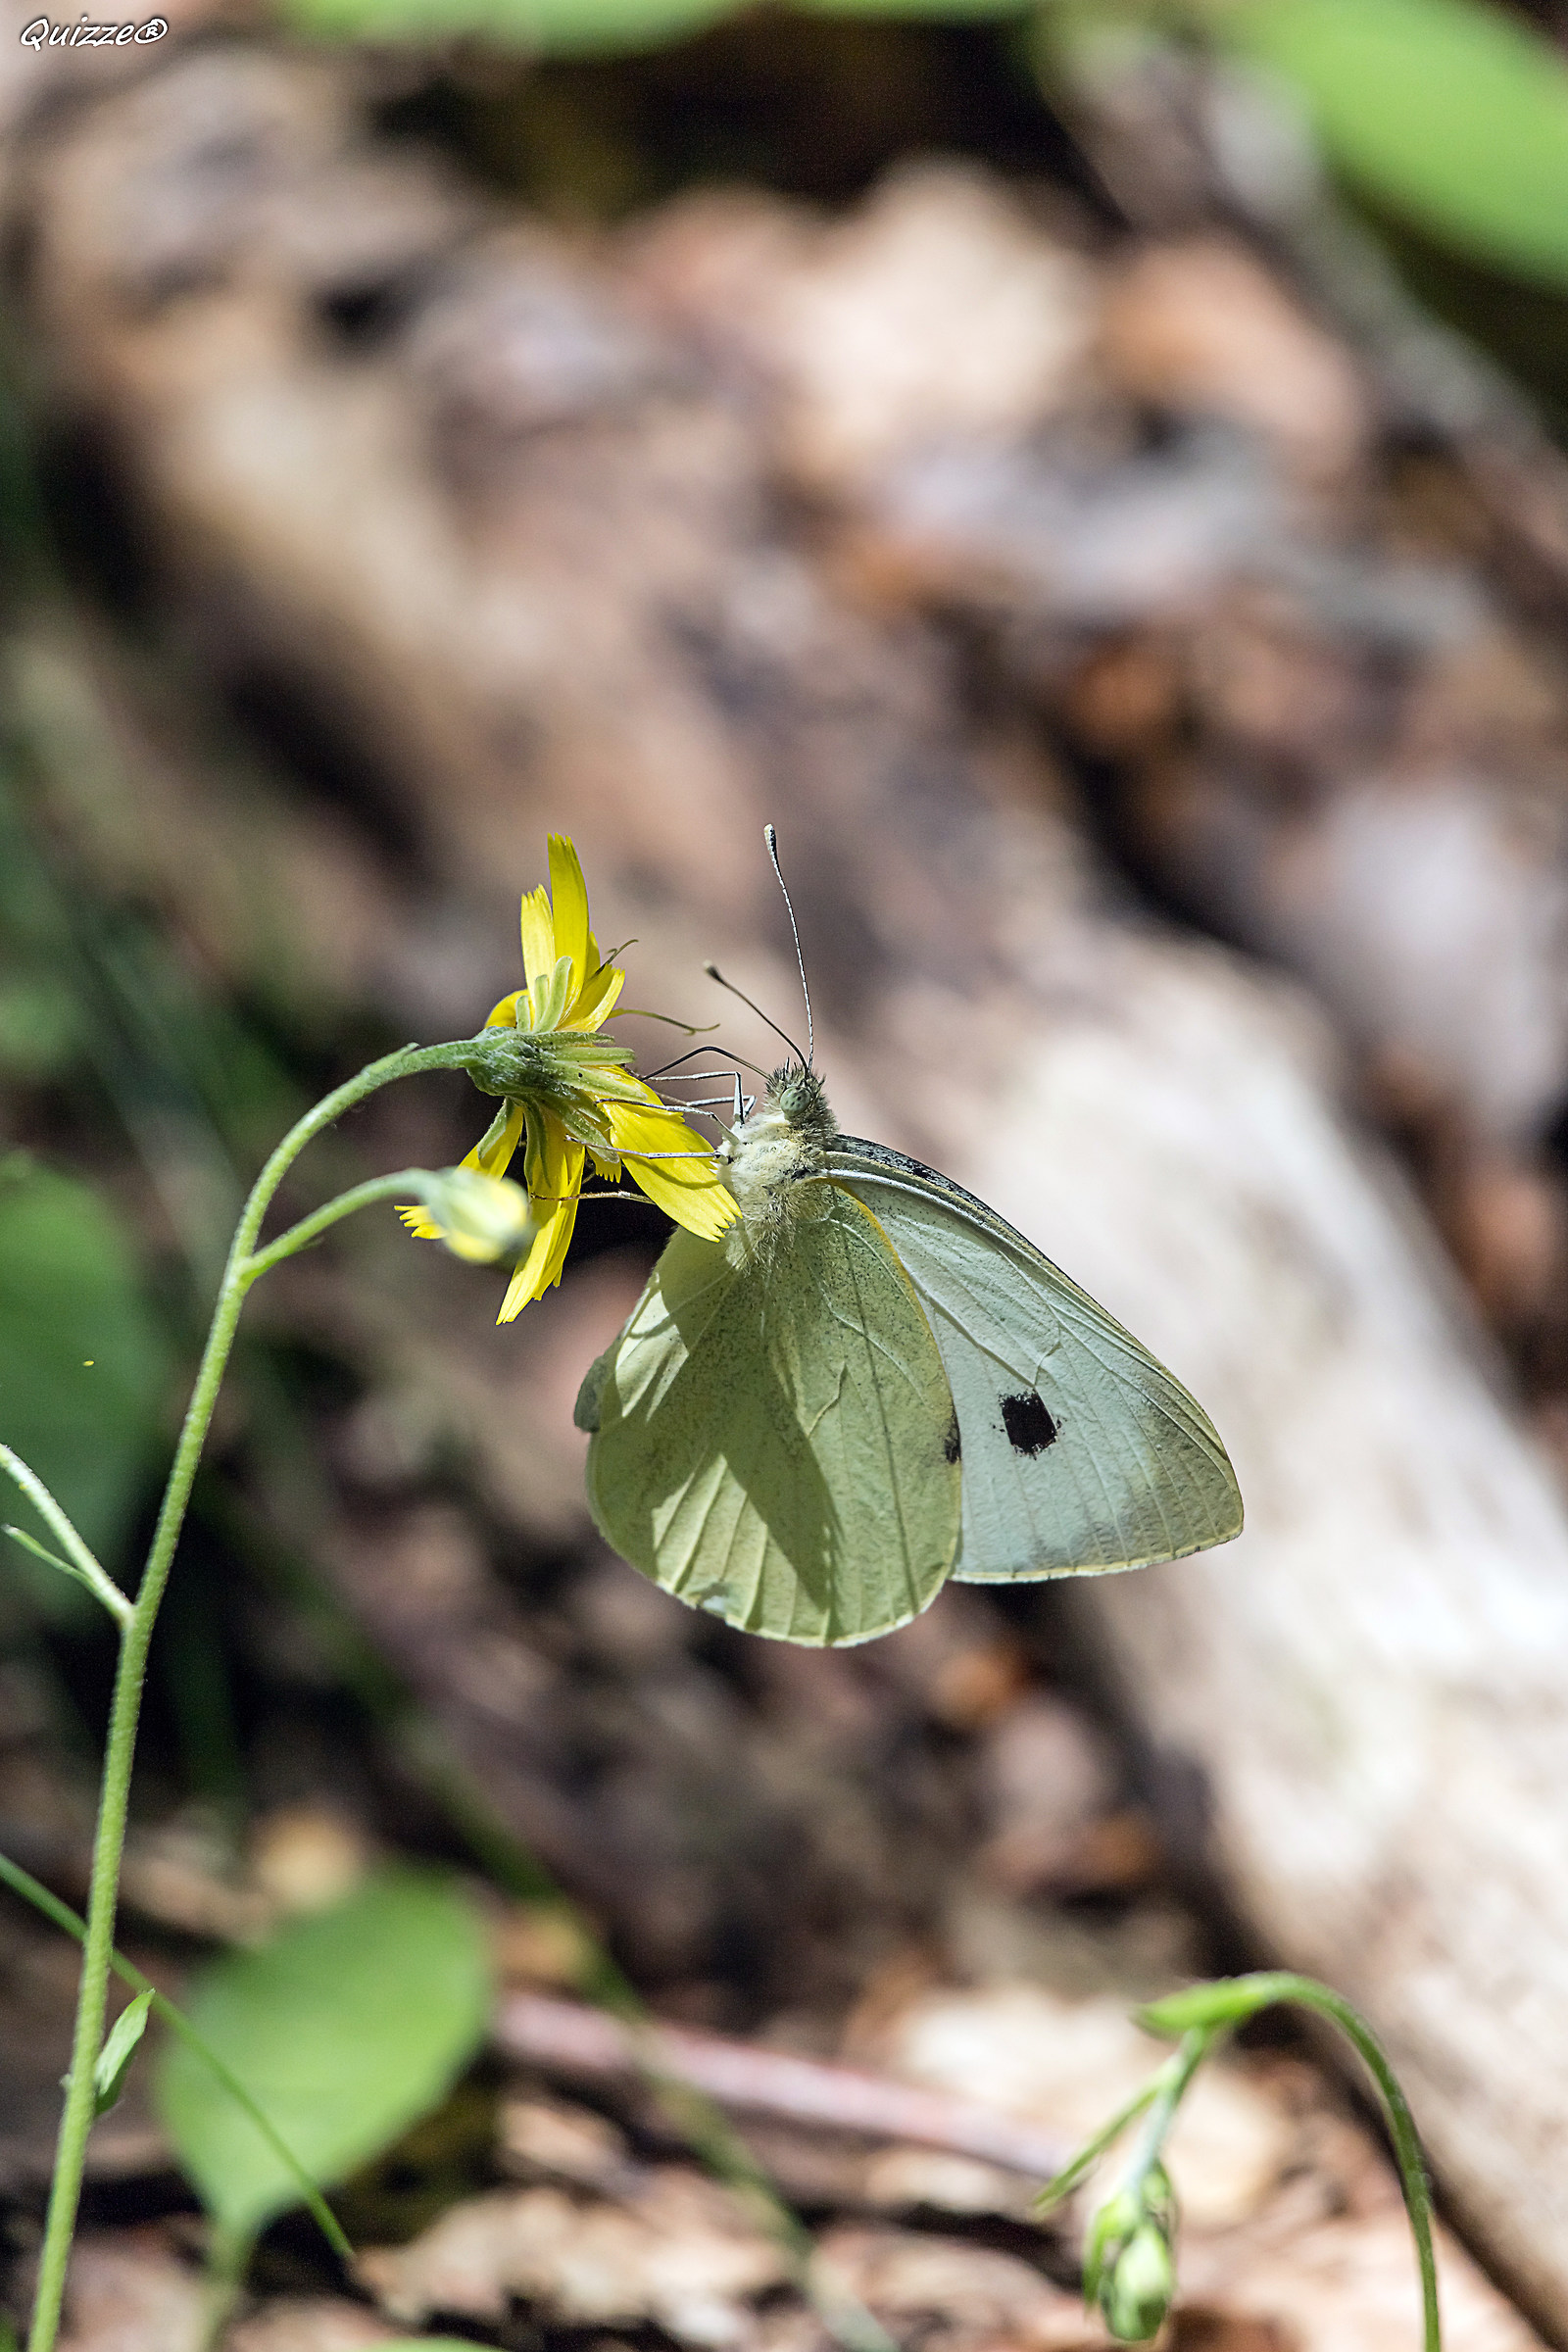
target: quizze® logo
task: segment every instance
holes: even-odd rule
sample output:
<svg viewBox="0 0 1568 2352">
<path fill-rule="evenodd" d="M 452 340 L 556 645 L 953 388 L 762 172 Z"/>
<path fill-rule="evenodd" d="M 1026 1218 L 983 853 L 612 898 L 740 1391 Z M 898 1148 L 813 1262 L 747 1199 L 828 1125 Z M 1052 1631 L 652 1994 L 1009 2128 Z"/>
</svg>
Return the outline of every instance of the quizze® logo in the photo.
<svg viewBox="0 0 1568 2352">
<path fill-rule="evenodd" d="M 44 16 L 32 21 L 20 29 L 21 44 L 39 51 L 43 46 L 122 45 L 132 42 L 148 42 L 162 39 L 169 29 L 167 21 L 161 17 L 152 17 L 140 23 L 90 24 L 84 14 L 75 25 L 53 23 Z"/>
</svg>

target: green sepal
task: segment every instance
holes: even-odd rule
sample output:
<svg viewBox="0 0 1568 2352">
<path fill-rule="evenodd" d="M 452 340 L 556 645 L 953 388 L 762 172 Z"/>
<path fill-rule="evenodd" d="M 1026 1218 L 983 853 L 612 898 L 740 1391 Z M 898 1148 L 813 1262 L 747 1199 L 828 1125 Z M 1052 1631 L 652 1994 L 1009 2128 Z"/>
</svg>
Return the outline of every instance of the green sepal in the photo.
<svg viewBox="0 0 1568 2352">
<path fill-rule="evenodd" d="M 99 2118 L 110 2111 L 121 2097 L 135 2052 L 146 2031 L 154 1995 L 150 1989 L 136 1995 L 116 2022 L 99 2054 L 94 2070 L 94 2112 Z"/>
</svg>

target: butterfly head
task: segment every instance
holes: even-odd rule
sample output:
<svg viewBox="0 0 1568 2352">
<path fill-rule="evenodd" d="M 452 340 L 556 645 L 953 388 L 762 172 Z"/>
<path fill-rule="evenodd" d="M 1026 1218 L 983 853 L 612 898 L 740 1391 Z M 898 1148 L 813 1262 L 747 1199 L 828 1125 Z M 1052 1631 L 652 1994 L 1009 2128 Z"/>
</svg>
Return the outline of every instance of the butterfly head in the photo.
<svg viewBox="0 0 1568 2352">
<path fill-rule="evenodd" d="M 820 1175 L 828 1146 L 837 1131 L 820 1077 L 808 1063 L 794 1059 L 771 1073 L 763 1102 L 735 1131 L 722 1151 L 728 1161 L 724 1176 L 755 1238 L 759 1230 L 788 1215 L 792 1188 L 800 1179 Z"/>
<path fill-rule="evenodd" d="M 789 1129 L 819 1150 L 824 1150 L 839 1130 L 827 1103 L 823 1081 L 813 1067 L 797 1059 L 781 1065 L 767 1079 L 766 1108 Z"/>
</svg>

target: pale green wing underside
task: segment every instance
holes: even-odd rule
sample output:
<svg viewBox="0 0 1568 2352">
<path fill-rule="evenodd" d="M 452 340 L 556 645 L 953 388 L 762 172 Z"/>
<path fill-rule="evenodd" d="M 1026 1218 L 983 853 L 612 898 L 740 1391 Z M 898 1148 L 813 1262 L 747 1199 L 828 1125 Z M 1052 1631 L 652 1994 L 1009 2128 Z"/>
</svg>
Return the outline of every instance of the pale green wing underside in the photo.
<svg viewBox="0 0 1568 2352">
<path fill-rule="evenodd" d="M 584 1382 L 577 1418 L 593 1431 L 586 1479 L 593 1517 L 609 1544 L 663 1589 L 746 1631 L 814 1644 L 858 1642 L 908 1621 L 929 1603 L 950 1570 L 959 1538 L 960 1488 L 951 1394 L 936 1342 L 910 1282 L 865 1205 L 820 1180 L 797 1186 L 787 1218 L 736 1268 L 723 1248 L 679 1230 L 669 1242 L 626 1328 Z"/>
<path fill-rule="evenodd" d="M 942 1353 L 959 1421 L 963 1476 L 961 1544 L 954 1575 L 980 1584 L 1129 1568 L 1173 1558 L 1230 1540 L 1242 1529 L 1242 1499 L 1221 1440 L 1196 1400 L 1136 1340 L 1001 1217 L 949 1179 L 879 1145 L 840 1137 L 828 1154 L 828 1174 L 876 1215 L 922 1297 Z"/>
</svg>

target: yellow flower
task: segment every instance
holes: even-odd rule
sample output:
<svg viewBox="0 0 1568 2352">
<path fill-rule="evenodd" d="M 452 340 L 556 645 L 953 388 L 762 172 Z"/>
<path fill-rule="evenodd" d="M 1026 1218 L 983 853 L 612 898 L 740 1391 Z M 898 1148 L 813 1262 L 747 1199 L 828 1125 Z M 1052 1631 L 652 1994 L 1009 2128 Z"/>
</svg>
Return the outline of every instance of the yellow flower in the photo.
<svg viewBox="0 0 1568 2352">
<path fill-rule="evenodd" d="M 613 1182 L 625 1166 L 643 1192 L 677 1222 L 704 1238 L 715 1239 L 740 1211 L 721 1180 L 713 1149 L 630 1070 L 632 1052 L 596 1035 L 614 1008 L 625 978 L 622 968 L 603 960 L 590 924 L 586 886 L 575 849 L 566 837 L 549 837 L 550 892 L 541 887 L 521 899 L 521 943 L 527 986 L 501 1000 L 487 1018 L 488 1049 L 467 1065 L 480 1090 L 502 1097 L 503 1108 L 464 1165 L 499 1178 L 520 1147 L 536 1236 L 508 1288 L 498 1320 L 506 1322 L 561 1277 L 589 1157 L 600 1178 Z M 421 1208 L 399 1212 L 420 1238 L 442 1239 L 442 1228 Z"/>
</svg>

